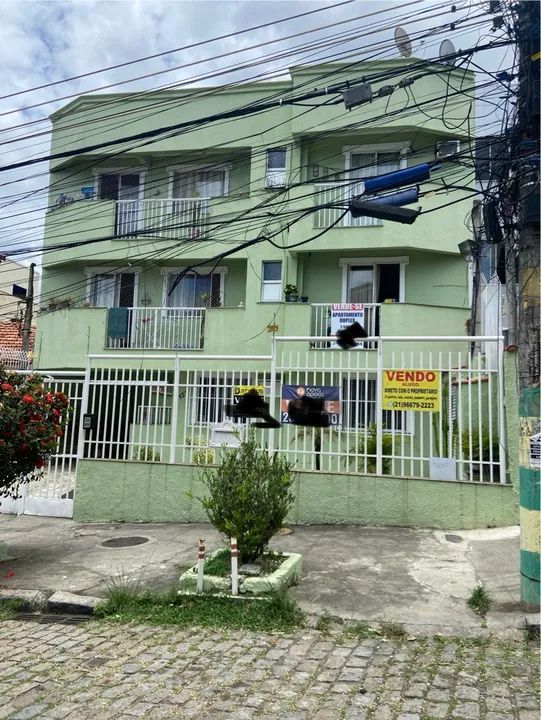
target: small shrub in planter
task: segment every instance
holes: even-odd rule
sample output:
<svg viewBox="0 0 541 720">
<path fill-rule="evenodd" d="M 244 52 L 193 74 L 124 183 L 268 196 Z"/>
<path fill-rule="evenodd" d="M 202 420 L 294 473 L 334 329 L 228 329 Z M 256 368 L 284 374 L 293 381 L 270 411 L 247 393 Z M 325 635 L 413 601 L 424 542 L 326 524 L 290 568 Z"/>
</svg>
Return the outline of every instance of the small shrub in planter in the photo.
<svg viewBox="0 0 541 720">
<path fill-rule="evenodd" d="M 220 465 L 216 468 L 208 468 L 203 471 L 201 478 L 209 493 L 205 497 L 199 498 L 212 524 L 227 537 L 236 537 L 241 562 L 252 562 L 261 556 L 273 535 L 281 528 L 294 499 L 292 491 L 293 476 L 291 464 L 276 454 L 269 458 L 267 451 L 258 447 L 253 435 L 237 448 L 224 451 Z"/>
<path fill-rule="evenodd" d="M 296 285 L 292 284 L 287 284 L 284 289 L 285 302 L 298 302 L 299 298 L 298 291 Z"/>
</svg>

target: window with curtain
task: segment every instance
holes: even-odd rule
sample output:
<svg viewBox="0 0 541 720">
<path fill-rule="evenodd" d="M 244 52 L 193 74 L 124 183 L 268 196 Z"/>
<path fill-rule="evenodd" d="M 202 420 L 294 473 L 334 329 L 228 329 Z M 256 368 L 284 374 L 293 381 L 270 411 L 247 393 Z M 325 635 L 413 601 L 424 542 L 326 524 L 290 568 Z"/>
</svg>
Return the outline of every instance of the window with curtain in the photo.
<svg viewBox="0 0 541 720">
<path fill-rule="evenodd" d="M 350 168 L 349 173 L 350 179 L 363 179 L 386 174 L 400 169 L 401 155 L 399 151 L 387 152 L 382 152 L 376 151 L 368 153 L 354 152 L 350 154 Z"/>
<path fill-rule="evenodd" d="M 365 379 L 361 378 L 344 379 L 342 385 L 342 420 L 344 428 L 355 429 L 367 428 L 376 423 L 376 401 L 377 383 L 375 378 L 369 377 Z M 406 415 L 405 411 L 382 410 L 383 427 L 388 430 L 399 430 L 406 429 Z"/>
<path fill-rule="evenodd" d="M 279 302 L 281 298 L 282 283 L 281 279 L 282 273 L 282 261 L 263 261 L 262 266 L 262 276 L 261 299 L 262 302 Z"/>
<path fill-rule="evenodd" d="M 90 301 L 93 307 L 133 307 L 135 286 L 135 273 L 101 273 L 95 275 L 91 278 L 90 291 Z"/>
<path fill-rule="evenodd" d="M 203 198 L 218 197 L 222 196 L 226 194 L 226 170 L 222 169 L 216 170 L 203 170 L 175 171 L 173 175 L 173 198 L 188 198 L 199 197 Z"/>
<path fill-rule="evenodd" d="M 222 277 L 220 273 L 212 273 L 209 275 L 198 275 L 194 273 L 187 273 L 172 289 L 178 276 L 179 275 L 170 273 L 168 277 L 166 303 L 167 307 L 186 307 L 190 308 L 199 307 L 217 307 L 221 305 L 221 301 L 222 287 L 221 288 Z"/>
</svg>

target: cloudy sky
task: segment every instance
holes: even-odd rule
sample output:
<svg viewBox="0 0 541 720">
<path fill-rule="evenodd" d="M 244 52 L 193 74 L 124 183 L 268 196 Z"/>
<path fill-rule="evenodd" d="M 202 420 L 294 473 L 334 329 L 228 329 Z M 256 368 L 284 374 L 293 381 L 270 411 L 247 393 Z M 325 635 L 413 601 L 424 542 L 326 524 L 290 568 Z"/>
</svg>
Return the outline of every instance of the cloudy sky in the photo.
<svg viewBox="0 0 541 720">
<path fill-rule="evenodd" d="M 64 1 L 0 0 L 0 67 L 2 71 L 0 114 L 0 165 L 47 154 L 49 147 L 49 114 L 68 102 L 70 97 L 88 92 L 149 90 L 165 85 L 228 82 L 258 75 L 283 74 L 290 65 L 344 56 L 360 58 L 367 44 L 382 57 L 399 57 L 392 36 L 396 24 L 405 28 L 413 38 L 413 54 L 422 58 L 437 56 L 440 43 L 447 36 L 459 50 L 490 40 L 491 17 L 484 15 L 489 3 L 476 0 L 457 0 L 455 13 L 449 13 L 450 4 L 435 0 L 386 1 L 296 0 L 278 1 L 256 0 L 194 0 Z M 0 173 L 0 251 L 41 242 L 46 164 Z M 477 55 L 476 60 L 484 69 L 495 70 L 510 63 L 508 58 L 501 50 Z M 200 78 L 237 63 L 256 65 L 222 75 L 217 80 Z M 318 41 L 333 35 L 333 44 L 324 49 L 317 46 Z M 306 16 L 280 23 L 281 19 L 305 12 Z M 133 61 L 160 53 L 160 57 L 139 62 Z M 461 20 L 455 30 L 449 29 L 449 22 Z M 287 56 L 276 60 L 275 54 L 289 52 Z M 285 37 L 314 30 L 300 37 Z M 239 32 L 261 24 L 262 28 Z M 434 33 L 420 40 L 432 28 Z"/>
</svg>

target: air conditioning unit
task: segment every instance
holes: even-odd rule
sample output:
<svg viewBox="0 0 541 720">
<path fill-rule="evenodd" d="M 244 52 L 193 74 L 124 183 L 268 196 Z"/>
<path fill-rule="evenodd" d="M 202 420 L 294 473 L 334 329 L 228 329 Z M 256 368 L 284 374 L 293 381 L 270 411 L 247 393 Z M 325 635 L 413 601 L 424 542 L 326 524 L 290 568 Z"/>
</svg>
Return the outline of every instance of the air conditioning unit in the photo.
<svg viewBox="0 0 541 720">
<path fill-rule="evenodd" d="M 437 143 L 436 148 L 436 158 L 439 159 L 447 158 L 456 154 L 460 151 L 460 141 L 456 140 L 445 140 Z"/>
</svg>

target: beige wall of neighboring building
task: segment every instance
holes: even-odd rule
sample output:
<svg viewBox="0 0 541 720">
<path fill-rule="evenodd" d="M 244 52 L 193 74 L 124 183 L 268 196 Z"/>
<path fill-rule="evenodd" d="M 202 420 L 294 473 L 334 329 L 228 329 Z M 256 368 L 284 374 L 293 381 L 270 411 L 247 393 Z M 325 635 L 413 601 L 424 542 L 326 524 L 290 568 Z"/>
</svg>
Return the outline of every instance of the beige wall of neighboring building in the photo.
<svg viewBox="0 0 541 720">
<path fill-rule="evenodd" d="M 29 267 L 25 265 L 15 262 L 7 258 L 3 260 L 0 252 L 0 322 L 2 322 L 18 316 L 18 310 L 20 306 L 22 312 L 24 308 L 20 302 L 22 298 L 17 297 L 12 294 L 13 286 L 15 284 L 27 289 L 28 283 Z M 34 293 L 36 297 L 39 286 L 39 274 L 35 269 L 34 288 Z"/>
</svg>

